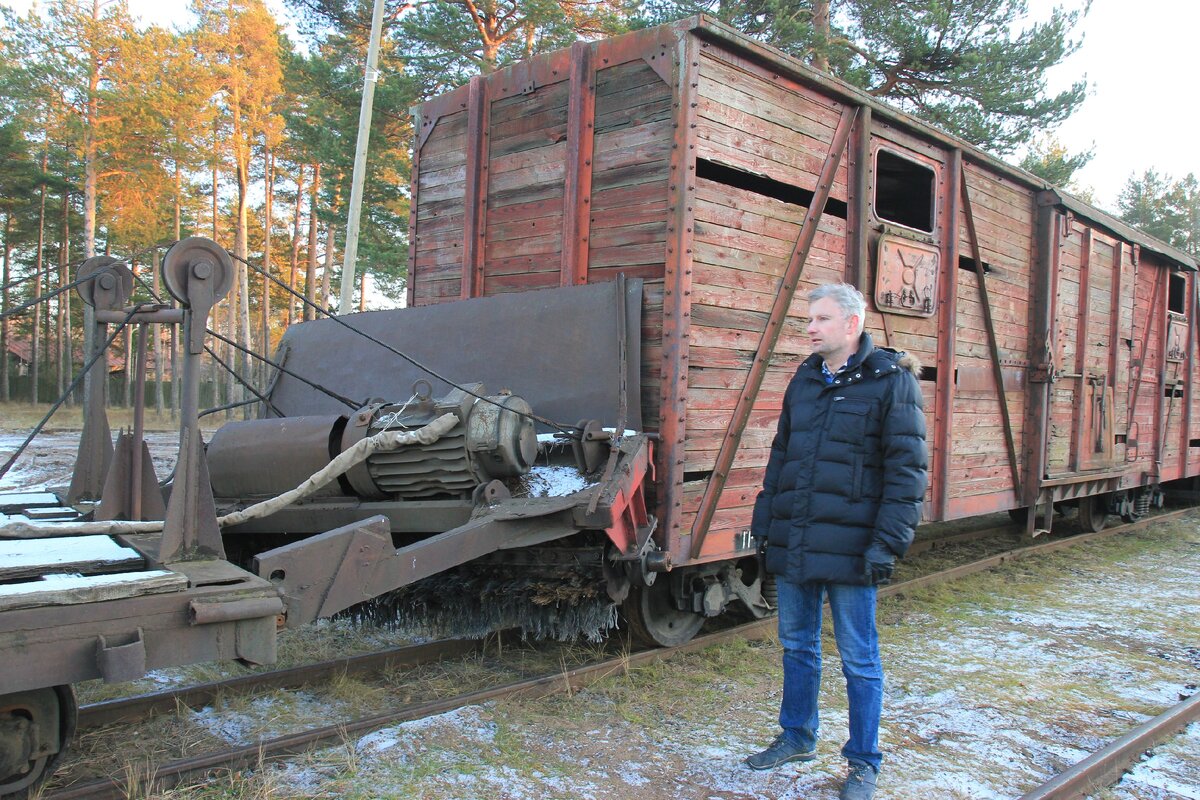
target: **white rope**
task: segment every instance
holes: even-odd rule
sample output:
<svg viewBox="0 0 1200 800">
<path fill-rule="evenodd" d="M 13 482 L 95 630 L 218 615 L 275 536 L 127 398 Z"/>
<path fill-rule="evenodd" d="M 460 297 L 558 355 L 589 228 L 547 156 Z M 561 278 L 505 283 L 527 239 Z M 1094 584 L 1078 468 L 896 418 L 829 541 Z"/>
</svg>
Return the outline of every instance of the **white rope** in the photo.
<svg viewBox="0 0 1200 800">
<path fill-rule="evenodd" d="M 460 422 L 454 414 L 448 413 L 415 431 L 385 431 L 363 439 L 336 457 L 327 465 L 290 491 L 219 518 L 218 526 L 227 527 L 270 515 L 314 493 L 365 460 L 375 452 L 395 450 L 405 446 L 431 444 L 452 430 Z M 29 539 L 60 535 L 103 534 L 120 535 L 162 532 L 164 521 L 147 521 L 141 522 L 114 520 L 105 522 L 33 524 L 16 521 L 0 527 L 0 539 Z"/>
</svg>

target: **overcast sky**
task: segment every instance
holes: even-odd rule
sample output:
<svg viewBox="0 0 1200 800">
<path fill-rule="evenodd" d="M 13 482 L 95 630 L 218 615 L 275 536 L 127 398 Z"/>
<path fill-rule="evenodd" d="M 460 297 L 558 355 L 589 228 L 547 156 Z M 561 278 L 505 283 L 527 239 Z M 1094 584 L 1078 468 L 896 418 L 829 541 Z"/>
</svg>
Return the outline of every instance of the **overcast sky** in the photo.
<svg viewBox="0 0 1200 800">
<path fill-rule="evenodd" d="M 1195 74 L 1200 28 L 1200 3 L 1193 0 L 1095 0 L 1082 26 L 1083 47 L 1050 75 L 1058 89 L 1086 73 L 1092 88 L 1084 106 L 1056 132 L 1058 137 L 1073 153 L 1095 145 L 1095 158 L 1078 176 L 1081 185 L 1093 188 L 1097 205 L 1115 211 L 1116 198 L 1129 176 L 1151 167 L 1178 179 L 1190 172 L 1200 173 L 1200 158 L 1196 154 L 1197 103 L 1189 87 Z M 185 23 L 188 17 L 185 0 L 128 0 L 134 18 L 170 27 Z M 1032 17 L 1046 17 L 1053 5 L 1080 6 L 1085 0 L 1027 0 Z M 31 0 L 0 0 L 19 9 L 28 9 Z M 283 19 L 283 0 L 268 0 L 268 5 Z"/>
<path fill-rule="evenodd" d="M 1200 175 L 1196 125 L 1200 118 L 1191 84 L 1195 77 L 1200 25 L 1200 4 L 1192 0 L 1094 0 L 1082 27 L 1084 38 L 1081 49 L 1051 75 L 1062 86 L 1086 72 L 1092 91 L 1082 108 L 1058 129 L 1057 136 L 1073 152 L 1095 145 L 1095 158 L 1078 176 L 1080 183 L 1094 188 L 1096 204 L 1113 211 L 1117 196 L 1130 175 L 1153 167 L 1178 179 L 1191 172 Z M 1052 0 L 1029 0 L 1031 13 L 1047 15 Z"/>
</svg>

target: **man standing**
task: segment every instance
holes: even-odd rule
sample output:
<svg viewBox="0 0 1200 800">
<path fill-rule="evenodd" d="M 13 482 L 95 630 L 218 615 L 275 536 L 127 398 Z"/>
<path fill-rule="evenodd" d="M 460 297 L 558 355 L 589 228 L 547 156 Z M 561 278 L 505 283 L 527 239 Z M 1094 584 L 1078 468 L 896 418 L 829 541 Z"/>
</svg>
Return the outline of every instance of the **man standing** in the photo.
<svg viewBox="0 0 1200 800">
<path fill-rule="evenodd" d="M 876 586 L 889 582 L 896 559 L 906 553 L 918 522 L 927 479 L 925 424 L 916 358 L 874 345 L 864 328 L 865 302 L 862 293 L 846 283 L 819 286 L 809 294 L 813 354 L 801 364 L 787 389 L 761 492 L 756 501 L 751 530 L 778 585 L 779 636 L 783 649 L 784 682 L 779 721 L 782 731 L 771 746 L 745 760 L 754 769 L 769 769 L 790 761 L 807 761 L 816 758 L 823 597 L 828 597 L 849 700 L 849 738 L 842 750 L 850 771 L 840 795 L 843 800 L 868 800 L 873 796 L 881 760 L 878 744 L 883 678 L 875 621 Z"/>
</svg>

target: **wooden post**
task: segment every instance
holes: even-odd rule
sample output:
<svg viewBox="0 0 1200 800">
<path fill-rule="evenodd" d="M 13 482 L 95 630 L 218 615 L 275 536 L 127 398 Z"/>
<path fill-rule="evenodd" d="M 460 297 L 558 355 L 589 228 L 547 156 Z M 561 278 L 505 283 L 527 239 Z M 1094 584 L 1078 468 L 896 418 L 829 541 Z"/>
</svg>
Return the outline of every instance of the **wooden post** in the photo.
<svg viewBox="0 0 1200 800">
<path fill-rule="evenodd" d="M 586 42 L 576 42 L 571 49 L 571 70 L 567 128 L 568 137 L 564 194 L 560 283 L 563 286 L 585 284 L 588 280 L 588 265 L 595 106 L 595 79 L 594 46 Z"/>
</svg>

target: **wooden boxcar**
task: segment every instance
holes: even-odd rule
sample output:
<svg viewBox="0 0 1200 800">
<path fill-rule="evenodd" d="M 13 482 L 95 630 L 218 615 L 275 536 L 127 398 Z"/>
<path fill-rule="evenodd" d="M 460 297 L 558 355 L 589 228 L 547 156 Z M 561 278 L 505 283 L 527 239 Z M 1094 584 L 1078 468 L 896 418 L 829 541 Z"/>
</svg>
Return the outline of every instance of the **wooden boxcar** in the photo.
<svg viewBox="0 0 1200 800">
<path fill-rule="evenodd" d="M 1111 509 L 1136 514 L 1151 499 L 1147 488 L 1200 472 L 1200 414 L 1196 414 L 1196 263 L 1189 257 L 1013 167 L 702 15 L 605 41 L 586 42 L 488 74 L 416 108 L 408 303 L 419 306 L 508 292 L 611 280 L 619 273 L 643 279 L 641 412 L 646 430 L 657 431 L 656 538 L 676 567 L 737 557 L 749 547 L 748 528 L 785 386 L 807 351 L 804 293 L 821 282 L 849 280 L 868 296 L 868 330 L 878 343 L 920 356 L 932 462 L 925 520 L 942 520 L 1077 500 L 1093 526 Z"/>
</svg>

